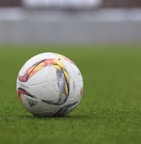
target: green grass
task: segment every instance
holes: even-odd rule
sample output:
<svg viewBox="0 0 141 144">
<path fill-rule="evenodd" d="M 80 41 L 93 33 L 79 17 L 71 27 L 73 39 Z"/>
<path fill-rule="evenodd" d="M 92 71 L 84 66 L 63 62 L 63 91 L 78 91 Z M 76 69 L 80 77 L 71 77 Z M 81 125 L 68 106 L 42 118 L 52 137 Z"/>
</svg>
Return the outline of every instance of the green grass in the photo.
<svg viewBox="0 0 141 144">
<path fill-rule="evenodd" d="M 0 49 L 0 121 L 0 144 L 23 144 L 27 143 L 34 144 L 42 144 L 46 143 L 59 144 L 79 144 L 77 143 L 84 144 L 92 143 L 99 144 L 139 144 L 141 140 L 141 51 L 140 46 L 121 46 L 123 45 L 116 46 L 112 45 L 106 46 L 64 46 L 66 45 L 60 46 L 55 45 L 53 46 L 19 46 L 2 46 L 1 44 Z M 34 117 L 21 106 L 16 93 L 16 78 L 19 70 L 26 60 L 27 60 L 34 55 L 47 51 L 51 51 L 63 54 L 70 58 L 74 61 L 81 71 L 84 79 L 84 94 L 82 100 L 77 108 L 69 115 L 63 118 L 40 118 Z"/>
</svg>

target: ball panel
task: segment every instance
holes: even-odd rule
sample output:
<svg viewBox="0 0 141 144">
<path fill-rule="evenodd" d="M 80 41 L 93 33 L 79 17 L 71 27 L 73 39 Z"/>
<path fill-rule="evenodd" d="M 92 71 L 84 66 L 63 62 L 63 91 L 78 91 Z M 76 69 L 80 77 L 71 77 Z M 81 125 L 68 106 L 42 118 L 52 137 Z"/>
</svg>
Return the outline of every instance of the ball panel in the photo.
<svg viewBox="0 0 141 144">
<path fill-rule="evenodd" d="M 55 116 L 64 116 L 71 112 L 78 104 L 79 103 L 77 100 L 76 102 L 66 105 L 65 106 L 60 108 L 54 115 Z"/>
<path fill-rule="evenodd" d="M 36 116 L 53 116 L 57 110 L 58 108 L 52 105 L 49 105 L 43 102 L 41 101 L 43 100 L 41 100 L 27 96 L 28 95 L 23 95 L 21 96 L 22 100 L 23 106 L 31 113 Z"/>
</svg>

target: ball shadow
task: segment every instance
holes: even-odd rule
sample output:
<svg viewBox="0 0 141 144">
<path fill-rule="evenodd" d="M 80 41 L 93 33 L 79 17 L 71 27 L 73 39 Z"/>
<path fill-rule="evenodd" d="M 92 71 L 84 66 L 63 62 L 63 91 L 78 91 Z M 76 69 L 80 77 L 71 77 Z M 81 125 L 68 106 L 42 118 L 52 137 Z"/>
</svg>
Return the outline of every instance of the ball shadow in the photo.
<svg viewBox="0 0 141 144">
<path fill-rule="evenodd" d="M 92 118 L 90 116 L 86 115 L 69 115 L 65 116 L 61 117 L 63 116 L 57 117 L 59 116 L 51 117 L 39 117 L 32 115 L 14 115 L 16 116 L 12 116 L 19 120 L 33 119 L 33 120 L 37 119 L 40 120 L 54 120 L 52 119 L 57 120 L 69 120 L 67 119 L 76 120 L 89 120 Z"/>
</svg>

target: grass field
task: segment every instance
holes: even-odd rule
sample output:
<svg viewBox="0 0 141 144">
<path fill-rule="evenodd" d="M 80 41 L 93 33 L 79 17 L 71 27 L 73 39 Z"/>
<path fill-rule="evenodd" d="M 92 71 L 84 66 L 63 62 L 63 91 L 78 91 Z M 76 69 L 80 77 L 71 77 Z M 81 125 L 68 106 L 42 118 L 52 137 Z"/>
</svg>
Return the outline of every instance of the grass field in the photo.
<svg viewBox="0 0 141 144">
<path fill-rule="evenodd" d="M 141 51 L 140 46 L 113 46 L 115 45 L 107 46 L 48 46 L 0 46 L 0 99 L 0 144 L 40 144 L 48 143 L 57 144 L 86 144 L 90 143 L 97 144 L 139 144 L 141 141 Z M 16 78 L 19 70 L 25 61 L 34 55 L 46 51 L 51 51 L 63 54 L 72 59 L 81 70 L 84 80 L 84 94 L 82 100 L 77 108 L 69 116 L 62 118 L 40 118 L 34 117 L 21 106 L 16 93 Z"/>
</svg>

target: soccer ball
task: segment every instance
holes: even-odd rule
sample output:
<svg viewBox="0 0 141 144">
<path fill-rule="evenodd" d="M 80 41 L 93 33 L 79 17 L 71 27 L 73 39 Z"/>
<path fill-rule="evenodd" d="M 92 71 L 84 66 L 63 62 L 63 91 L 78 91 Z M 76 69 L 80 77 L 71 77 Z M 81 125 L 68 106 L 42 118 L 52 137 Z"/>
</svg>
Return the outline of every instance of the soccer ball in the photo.
<svg viewBox="0 0 141 144">
<path fill-rule="evenodd" d="M 16 89 L 20 100 L 24 107 L 35 116 L 64 116 L 71 112 L 78 104 L 80 101 L 82 97 L 83 91 L 83 79 L 80 71 L 73 61 L 72 61 L 68 58 L 60 54 L 55 53 L 51 52 L 46 52 L 34 56 L 27 61 L 20 70 L 17 78 Z"/>
</svg>

